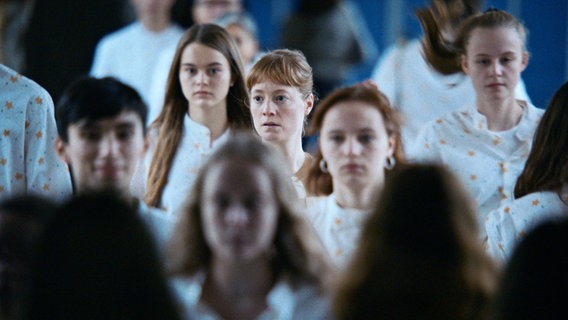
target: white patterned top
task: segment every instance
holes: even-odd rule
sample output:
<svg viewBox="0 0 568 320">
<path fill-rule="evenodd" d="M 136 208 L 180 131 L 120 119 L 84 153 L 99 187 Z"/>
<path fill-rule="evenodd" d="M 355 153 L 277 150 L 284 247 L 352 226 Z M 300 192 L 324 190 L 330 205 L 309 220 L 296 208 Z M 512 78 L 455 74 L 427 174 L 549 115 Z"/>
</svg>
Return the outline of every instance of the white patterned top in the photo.
<svg viewBox="0 0 568 320">
<path fill-rule="evenodd" d="M 206 126 L 194 121 L 189 116 L 185 116 L 182 137 L 173 160 L 172 165 L 169 171 L 168 181 L 162 193 L 161 206 L 168 214 L 177 217 L 177 212 L 184 203 L 187 198 L 199 171 L 212 153 L 229 139 L 231 130 L 227 130 L 219 137 L 215 140 L 211 142 L 211 132 Z M 147 153 L 143 163 L 139 163 L 132 186 L 134 196 L 142 198 L 144 193 L 153 152 L 157 137 L 156 131 L 149 132 L 152 141 L 150 149 Z M 144 181 L 139 181 L 141 177 Z"/>
<path fill-rule="evenodd" d="M 57 156 L 54 147 L 54 141 L 57 136 L 57 130 L 54 115 L 54 107 L 52 99 L 47 91 L 31 80 L 0 64 L 0 199 L 16 194 L 25 193 L 32 193 L 58 200 L 63 200 L 72 194 L 71 180 L 68 168 Z"/>
<path fill-rule="evenodd" d="M 485 217 L 489 212 L 496 209 L 506 200 L 513 199 L 513 191 L 517 178 L 523 169 L 532 145 L 533 134 L 544 111 L 523 102 L 523 113 L 519 124 L 507 131 L 495 132 L 488 130 L 486 118 L 473 106 L 449 113 L 425 125 L 414 148 L 415 154 L 411 155 L 410 159 L 425 162 L 435 162 L 444 164 L 460 179 L 477 205 L 480 227 L 482 231 Z"/>
<path fill-rule="evenodd" d="M 359 238 L 361 232 L 365 221 L 370 212 L 351 208 L 343 208 L 338 205 L 334 193 L 328 196 L 307 198 L 307 217 L 326 249 L 333 263 L 340 268 L 345 268 L 357 247 Z"/>
<path fill-rule="evenodd" d="M 486 218 L 485 225 L 488 238 L 487 241 L 487 251 L 497 260 L 501 262 L 505 262 L 510 258 L 517 244 L 527 232 L 543 221 L 555 217 L 564 216 L 568 216 L 568 205 L 562 201 L 557 192 L 535 192 L 513 200 L 503 203 L 500 208 L 489 213 Z"/>
<path fill-rule="evenodd" d="M 414 39 L 406 42 L 393 45 L 387 49 L 378 62 L 373 73 L 372 78 L 378 85 L 381 91 L 388 97 L 391 104 L 401 112 L 404 117 L 404 121 L 401 129 L 402 133 L 403 146 L 408 149 L 416 138 L 422 126 L 426 123 L 444 115 L 449 112 L 460 109 L 464 106 L 474 104 L 476 95 L 469 76 L 464 74 L 444 75 L 434 70 L 423 58 L 420 39 Z M 516 88 L 515 95 L 518 99 L 530 102 L 524 83 L 521 78 Z"/>
</svg>

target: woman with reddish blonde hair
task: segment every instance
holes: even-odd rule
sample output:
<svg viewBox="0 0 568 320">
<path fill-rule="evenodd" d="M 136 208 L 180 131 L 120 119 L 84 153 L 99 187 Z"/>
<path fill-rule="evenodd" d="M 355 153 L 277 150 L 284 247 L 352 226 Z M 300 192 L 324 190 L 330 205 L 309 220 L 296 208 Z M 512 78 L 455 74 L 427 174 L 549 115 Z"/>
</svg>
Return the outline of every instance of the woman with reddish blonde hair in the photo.
<svg viewBox="0 0 568 320">
<path fill-rule="evenodd" d="M 404 161 L 403 151 L 400 139 L 400 121 L 398 115 L 390 105 L 388 99 L 374 86 L 365 83 L 334 90 L 328 97 L 320 102 L 312 120 L 312 133 L 319 135 L 319 147 L 315 157 L 315 163 L 310 169 L 307 181 L 308 193 L 320 196 L 308 198 L 308 217 L 322 240 L 328 252 L 337 265 L 343 266 L 355 248 L 362 223 L 374 206 L 376 197 L 384 186 L 387 172 L 394 169 Z"/>
<path fill-rule="evenodd" d="M 307 119 L 314 105 L 315 98 L 313 92 L 313 78 L 312 69 L 304 56 L 300 51 L 284 49 L 280 49 L 266 53 L 254 65 L 248 75 L 246 80 L 250 95 L 250 107 L 254 126 L 262 141 L 277 148 L 285 157 L 291 170 L 300 198 L 306 198 L 305 185 L 308 170 L 313 162 L 313 157 L 302 149 L 302 138 Z"/>
</svg>

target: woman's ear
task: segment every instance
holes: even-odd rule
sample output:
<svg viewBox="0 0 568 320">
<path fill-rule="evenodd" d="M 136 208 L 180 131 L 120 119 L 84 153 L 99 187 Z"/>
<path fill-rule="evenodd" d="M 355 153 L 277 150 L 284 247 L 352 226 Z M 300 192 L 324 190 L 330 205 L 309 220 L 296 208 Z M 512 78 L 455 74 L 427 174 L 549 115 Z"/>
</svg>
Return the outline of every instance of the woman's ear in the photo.
<svg viewBox="0 0 568 320">
<path fill-rule="evenodd" d="M 529 53 L 526 51 L 524 51 L 522 57 L 522 66 L 521 71 L 524 71 L 528 65 L 529 59 Z"/>
<path fill-rule="evenodd" d="M 468 74 L 469 70 L 469 67 L 466 55 L 461 55 L 460 60 L 461 67 L 464 73 L 467 74 Z"/>
<path fill-rule="evenodd" d="M 397 139 L 396 140 L 397 135 L 395 134 L 391 134 L 388 138 L 388 149 L 387 153 L 389 157 L 394 155 L 396 149 Z"/>
<path fill-rule="evenodd" d="M 309 93 L 311 94 L 306 98 L 306 106 L 304 111 L 304 115 L 307 116 L 309 115 L 312 110 L 314 105 L 314 101 L 315 99 L 313 93 Z"/>
</svg>

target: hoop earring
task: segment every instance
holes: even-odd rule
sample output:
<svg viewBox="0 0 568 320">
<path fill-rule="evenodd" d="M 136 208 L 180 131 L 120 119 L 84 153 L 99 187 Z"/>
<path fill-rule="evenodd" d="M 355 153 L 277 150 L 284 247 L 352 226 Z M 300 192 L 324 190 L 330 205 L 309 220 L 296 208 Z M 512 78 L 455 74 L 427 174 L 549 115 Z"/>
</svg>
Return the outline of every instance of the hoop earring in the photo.
<svg viewBox="0 0 568 320">
<path fill-rule="evenodd" d="M 328 174 L 329 172 L 327 166 L 327 164 L 323 158 L 322 158 L 319 163 L 319 167 L 320 169 L 324 174 Z"/>
<path fill-rule="evenodd" d="M 390 170 L 391 170 L 395 167 L 396 163 L 396 161 L 395 157 L 391 155 L 390 157 L 385 160 L 385 164 L 384 165 L 385 169 Z"/>
</svg>

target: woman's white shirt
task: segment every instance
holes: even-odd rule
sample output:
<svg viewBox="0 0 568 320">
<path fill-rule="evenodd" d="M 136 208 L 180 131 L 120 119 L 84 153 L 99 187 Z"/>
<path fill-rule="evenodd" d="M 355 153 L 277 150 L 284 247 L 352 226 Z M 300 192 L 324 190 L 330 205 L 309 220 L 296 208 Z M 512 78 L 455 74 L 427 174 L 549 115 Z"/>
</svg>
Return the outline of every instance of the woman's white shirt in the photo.
<svg viewBox="0 0 568 320">
<path fill-rule="evenodd" d="M 556 192 L 535 192 L 507 202 L 497 209 L 488 214 L 485 222 L 485 226 L 488 238 L 487 241 L 487 250 L 493 258 L 501 262 L 505 262 L 509 259 L 518 243 L 524 236 L 528 232 L 537 225 L 545 220 L 561 216 L 568 216 L 567 212 L 568 207 Z"/>
<path fill-rule="evenodd" d="M 405 148 L 414 142 L 421 128 L 427 123 L 449 112 L 461 109 L 464 105 L 474 105 L 476 95 L 470 77 L 461 73 L 449 75 L 443 75 L 431 67 L 423 58 L 421 39 L 413 39 L 408 41 L 395 44 L 388 48 L 379 60 L 371 77 L 378 85 L 381 91 L 388 97 L 391 104 L 402 113 L 404 119 L 401 131 L 402 141 Z M 515 98 L 530 102 L 523 80 L 521 79 L 515 89 Z"/>
<path fill-rule="evenodd" d="M 320 294 L 317 287 L 309 285 L 300 285 L 297 287 L 292 286 L 289 282 L 284 279 L 280 279 L 275 284 L 267 296 L 267 309 L 255 319 L 262 320 L 322 319 L 330 319 L 331 315 L 329 300 Z M 201 301 L 202 287 L 206 276 L 205 272 L 201 272 L 193 277 L 177 277 L 172 279 L 171 283 L 175 295 L 183 308 L 182 314 L 184 319 L 218 320 L 222 319 L 217 313 Z"/>
<path fill-rule="evenodd" d="M 213 141 L 211 141 L 211 132 L 206 126 L 194 121 L 188 116 L 184 117 L 183 133 L 169 171 L 167 183 L 162 193 L 161 206 L 169 215 L 175 215 L 187 198 L 199 171 L 212 153 L 229 139 L 231 130 L 227 129 L 222 135 Z M 135 177 L 142 177 L 144 181 L 133 181 L 133 191 L 134 195 L 140 197 L 144 194 L 150 165 L 155 145 L 158 138 L 155 131 L 150 134 L 152 141 L 150 149 L 147 153 L 143 163 L 139 163 Z"/>
<path fill-rule="evenodd" d="M 485 217 L 491 211 L 496 209 L 505 201 L 513 199 L 513 191 L 517 178 L 523 169 L 532 145 L 533 135 L 544 111 L 522 101 L 523 112 L 520 122 L 512 129 L 500 132 L 490 131 L 487 126 L 487 119 L 473 106 L 449 113 L 425 125 L 420 134 L 410 157 L 411 161 L 441 163 L 448 167 L 461 181 L 477 206 L 480 226 L 482 229 Z"/>
<path fill-rule="evenodd" d="M 334 265 L 342 269 L 346 267 L 358 245 L 359 237 L 365 221 L 369 215 L 369 211 L 350 208 L 343 208 L 338 205 L 334 194 L 321 197 L 307 197 L 307 217 L 328 253 Z"/>
</svg>

